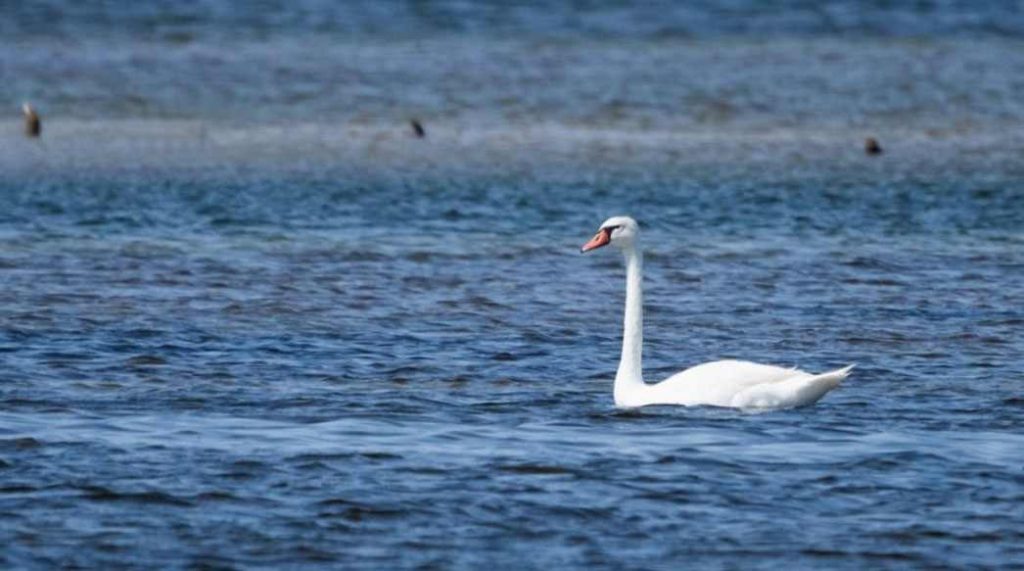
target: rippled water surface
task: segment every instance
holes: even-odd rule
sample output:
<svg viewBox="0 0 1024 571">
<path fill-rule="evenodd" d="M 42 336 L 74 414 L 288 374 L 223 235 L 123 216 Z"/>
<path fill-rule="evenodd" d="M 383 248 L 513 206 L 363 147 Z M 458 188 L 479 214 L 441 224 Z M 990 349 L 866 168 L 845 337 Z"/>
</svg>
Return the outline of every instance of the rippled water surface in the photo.
<svg viewBox="0 0 1024 571">
<path fill-rule="evenodd" d="M 0 46 L 5 98 L 31 97 L 44 113 L 44 138 L 26 140 L 13 113 L 0 133 L 0 568 L 555 568 L 1018 568 L 1024 560 L 1024 166 L 1024 116 L 1017 11 L 953 4 L 943 13 L 871 2 L 862 13 L 836 1 L 823 10 L 747 6 L 766 29 L 761 37 L 712 1 L 664 16 L 619 2 L 566 11 L 527 3 L 512 12 L 442 2 L 425 11 L 271 6 L 248 19 L 231 10 L 194 13 L 156 2 L 151 12 L 65 8 L 61 20 L 40 19 L 60 1 L 0 23 L 15 41 Z M 610 392 L 620 344 L 624 273 L 614 252 L 577 253 L 603 219 L 623 212 L 640 219 L 646 256 L 646 371 L 651 381 L 709 359 L 742 358 L 821 371 L 856 362 L 852 377 L 812 408 L 757 414 L 710 408 L 614 409 Z M 868 158 L 860 149 L 865 136 L 879 136 L 886 153 Z M 406 121 L 416 115 L 425 123 L 427 138 L 412 138 Z M 349 15 L 364 35 L 344 36 Z"/>
<path fill-rule="evenodd" d="M 882 176 L 832 172 L 825 180 L 719 180 L 715 171 L 647 178 L 615 177 L 580 184 L 477 178 L 391 180 L 268 174 L 240 180 L 163 175 L 4 181 L 2 190 L 2 403 L 0 483 L 5 565 L 205 564 L 291 566 L 322 562 L 368 566 L 566 565 L 611 568 L 679 563 L 773 567 L 783 561 L 855 568 L 877 565 L 1009 565 L 1022 557 L 1021 382 L 1022 217 L 1017 179 L 882 182 Z M 619 341 L 623 272 L 613 254 L 581 257 L 576 249 L 607 212 L 631 211 L 643 221 L 648 259 L 648 371 L 651 378 L 712 358 L 741 357 L 820 370 L 857 362 L 856 374 L 814 408 L 755 415 L 725 410 L 664 408 L 616 412 L 610 394 Z"/>
</svg>

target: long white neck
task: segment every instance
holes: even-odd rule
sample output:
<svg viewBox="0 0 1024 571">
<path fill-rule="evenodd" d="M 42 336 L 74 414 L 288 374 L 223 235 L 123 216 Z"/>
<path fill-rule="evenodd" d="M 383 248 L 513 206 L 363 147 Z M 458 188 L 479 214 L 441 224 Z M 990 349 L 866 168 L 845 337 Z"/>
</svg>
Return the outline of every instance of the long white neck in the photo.
<svg viewBox="0 0 1024 571">
<path fill-rule="evenodd" d="M 626 245 L 623 250 L 626 268 L 626 294 L 622 351 L 614 385 L 614 400 L 618 406 L 629 406 L 639 404 L 637 400 L 647 388 L 642 376 L 643 316 L 642 269 L 642 257 L 634 243 Z"/>
</svg>

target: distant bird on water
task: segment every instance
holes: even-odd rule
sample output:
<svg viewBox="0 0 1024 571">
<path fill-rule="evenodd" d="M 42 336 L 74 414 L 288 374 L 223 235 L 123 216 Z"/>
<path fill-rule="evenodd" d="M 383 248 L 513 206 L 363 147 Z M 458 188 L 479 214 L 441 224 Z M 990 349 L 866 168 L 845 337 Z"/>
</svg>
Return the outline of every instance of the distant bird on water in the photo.
<svg viewBox="0 0 1024 571">
<path fill-rule="evenodd" d="M 25 135 L 29 137 L 39 137 L 41 134 L 41 121 L 39 116 L 29 103 L 23 103 L 23 111 L 25 119 Z"/>
<path fill-rule="evenodd" d="M 424 138 L 426 135 L 425 130 L 421 123 L 416 119 L 410 119 L 410 125 L 413 131 L 413 134 L 418 138 Z"/>
<path fill-rule="evenodd" d="M 883 153 L 883 150 L 877 139 L 870 137 L 865 140 L 864 149 L 866 154 L 871 155 L 878 155 Z"/>
</svg>

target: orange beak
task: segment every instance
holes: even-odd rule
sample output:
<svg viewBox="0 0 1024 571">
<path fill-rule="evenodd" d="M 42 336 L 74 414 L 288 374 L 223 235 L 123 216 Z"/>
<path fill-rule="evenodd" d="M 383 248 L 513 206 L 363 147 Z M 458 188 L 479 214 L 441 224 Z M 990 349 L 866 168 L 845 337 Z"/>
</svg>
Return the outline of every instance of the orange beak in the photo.
<svg viewBox="0 0 1024 571">
<path fill-rule="evenodd" d="M 611 232 L 610 229 L 601 229 L 593 238 L 581 247 L 581 253 L 583 253 L 602 247 L 610 243 L 610 236 Z"/>
</svg>

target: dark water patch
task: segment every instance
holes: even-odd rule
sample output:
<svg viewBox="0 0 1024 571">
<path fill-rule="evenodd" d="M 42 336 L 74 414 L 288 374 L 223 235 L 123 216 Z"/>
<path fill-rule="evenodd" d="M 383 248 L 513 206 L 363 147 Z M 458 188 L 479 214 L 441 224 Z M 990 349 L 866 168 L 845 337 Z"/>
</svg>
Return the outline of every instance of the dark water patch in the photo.
<svg viewBox="0 0 1024 571">
<path fill-rule="evenodd" d="M 394 460 L 399 460 L 403 458 L 401 455 L 384 452 L 362 452 L 361 456 L 371 460 L 381 460 L 385 461 Z"/>
<path fill-rule="evenodd" d="M 497 470 L 514 474 L 533 475 L 572 475 L 573 471 L 561 466 L 529 464 L 509 464 L 497 466 Z"/>
<path fill-rule="evenodd" d="M 138 355 L 127 359 L 126 364 L 133 367 L 140 367 L 159 366 L 167 364 L 167 360 L 159 356 L 153 355 Z"/>
<path fill-rule="evenodd" d="M 899 280 L 886 278 L 863 279 L 861 278 L 846 278 L 843 283 L 852 284 L 858 284 L 889 287 L 905 287 L 907 283 Z"/>
<path fill-rule="evenodd" d="M 318 516 L 327 518 L 340 517 L 353 523 L 357 523 L 369 520 L 389 520 L 403 517 L 409 514 L 405 510 L 368 505 L 336 497 L 318 501 Z"/>
<path fill-rule="evenodd" d="M 19 438 L 0 439 L 0 450 L 9 451 L 21 451 L 38 449 L 44 446 L 43 442 L 35 438 L 29 437 L 17 437 Z"/>
<path fill-rule="evenodd" d="M 165 505 L 179 507 L 190 507 L 194 505 L 192 501 L 159 491 L 129 492 L 118 492 L 102 486 L 90 485 L 78 486 L 86 499 L 99 502 L 122 502 L 146 505 Z"/>
</svg>

